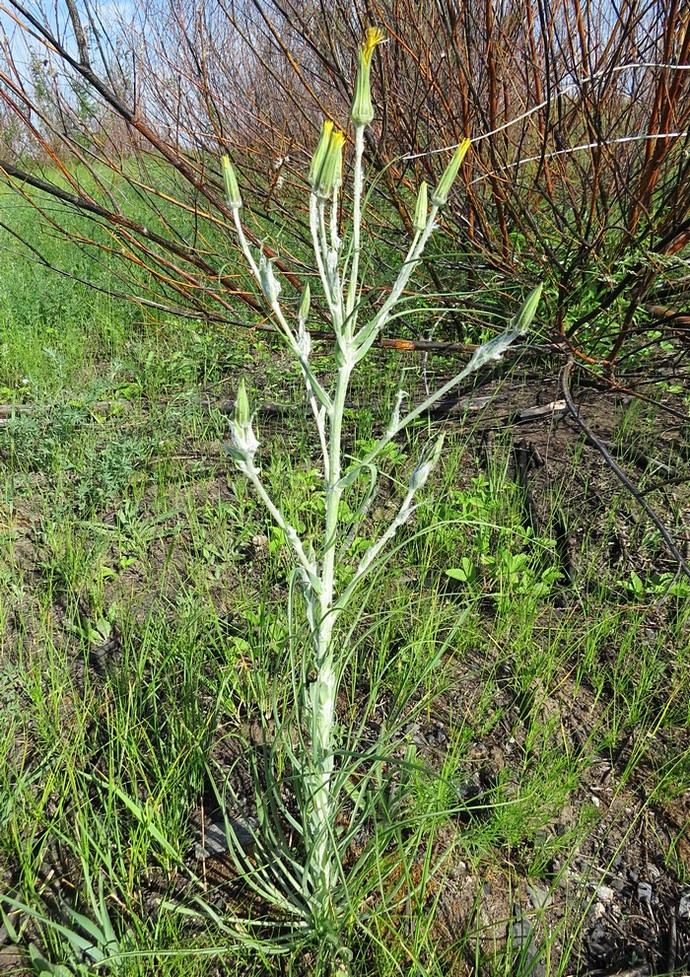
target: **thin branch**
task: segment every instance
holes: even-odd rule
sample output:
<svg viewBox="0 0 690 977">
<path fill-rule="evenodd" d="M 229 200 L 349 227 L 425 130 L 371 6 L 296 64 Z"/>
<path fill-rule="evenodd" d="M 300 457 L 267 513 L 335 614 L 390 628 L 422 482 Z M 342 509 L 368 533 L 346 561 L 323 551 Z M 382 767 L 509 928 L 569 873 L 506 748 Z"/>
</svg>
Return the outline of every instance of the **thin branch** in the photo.
<svg viewBox="0 0 690 977">
<path fill-rule="evenodd" d="M 577 425 L 590 443 L 595 447 L 611 470 L 635 499 L 658 530 L 669 551 L 686 577 L 690 580 L 690 567 L 677 546 L 671 534 L 635 484 L 613 459 L 610 453 L 599 438 L 595 435 L 583 420 L 571 394 L 570 387 L 570 375 L 575 362 L 571 355 L 560 374 L 560 386 L 570 414 Z"/>
</svg>

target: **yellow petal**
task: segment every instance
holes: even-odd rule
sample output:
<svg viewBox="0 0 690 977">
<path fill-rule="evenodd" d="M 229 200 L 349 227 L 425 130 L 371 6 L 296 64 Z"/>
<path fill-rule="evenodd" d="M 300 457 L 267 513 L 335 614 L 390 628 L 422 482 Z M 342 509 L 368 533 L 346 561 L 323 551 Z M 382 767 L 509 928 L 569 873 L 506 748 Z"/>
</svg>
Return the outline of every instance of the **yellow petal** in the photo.
<svg viewBox="0 0 690 977">
<path fill-rule="evenodd" d="M 366 63 L 370 62 L 375 48 L 386 40 L 386 36 L 383 30 L 377 27 L 367 28 L 365 39 L 362 48 L 362 53 Z"/>
</svg>

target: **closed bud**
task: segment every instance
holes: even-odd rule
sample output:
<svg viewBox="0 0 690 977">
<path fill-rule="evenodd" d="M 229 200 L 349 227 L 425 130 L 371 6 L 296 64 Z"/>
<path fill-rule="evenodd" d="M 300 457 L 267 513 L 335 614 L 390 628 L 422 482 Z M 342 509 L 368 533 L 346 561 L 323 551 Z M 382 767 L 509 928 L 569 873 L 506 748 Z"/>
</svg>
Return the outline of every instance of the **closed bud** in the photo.
<svg viewBox="0 0 690 977">
<path fill-rule="evenodd" d="M 522 335 L 527 332 L 535 316 L 543 290 L 543 284 L 540 284 L 530 293 L 517 315 L 514 322 L 514 326 L 517 332 Z"/>
<path fill-rule="evenodd" d="M 281 291 L 281 286 L 273 270 L 273 261 L 268 259 L 262 251 L 260 258 L 259 265 L 259 274 L 261 287 L 264 295 L 269 305 L 273 306 L 278 300 L 279 295 Z"/>
<path fill-rule="evenodd" d="M 441 207 L 445 205 L 447 201 L 449 193 L 456 178 L 462 162 L 471 144 L 471 140 L 467 137 L 457 148 L 451 160 L 432 195 L 431 200 L 434 206 Z"/>
<path fill-rule="evenodd" d="M 323 124 L 321 133 L 317 147 L 312 158 L 309 174 L 309 182 L 313 189 L 316 189 L 321 171 L 326 155 L 332 132 L 334 127 L 332 121 L 326 120 Z"/>
<path fill-rule="evenodd" d="M 254 433 L 251 420 L 249 404 L 245 383 L 242 378 L 238 388 L 233 413 L 230 419 L 230 428 L 232 444 L 231 453 L 237 463 L 243 471 L 248 470 L 246 466 L 252 462 L 258 448 L 259 443 Z"/>
<path fill-rule="evenodd" d="M 386 432 L 387 436 L 392 438 L 398 433 L 400 420 L 400 414 L 403 401 L 408 396 L 408 392 L 401 389 L 399 389 L 397 393 L 396 403 Z"/>
<path fill-rule="evenodd" d="M 346 139 L 345 135 L 341 130 L 336 130 L 331 133 L 327 149 L 319 175 L 317 183 L 314 189 L 316 194 L 323 199 L 329 199 L 335 187 L 340 185 L 342 181 L 342 165 L 343 149 Z"/>
<path fill-rule="evenodd" d="M 224 155 L 221 160 L 225 192 L 226 198 L 229 205 L 234 210 L 242 207 L 242 200 L 234 168 L 228 156 Z"/>
<path fill-rule="evenodd" d="M 245 383 L 242 377 L 237 392 L 233 414 L 233 420 L 239 425 L 243 427 L 250 423 L 250 413 L 248 397 Z"/>
<path fill-rule="evenodd" d="M 305 286 L 302 296 L 298 313 L 298 318 L 301 323 L 305 323 L 309 315 L 311 298 L 310 295 L 310 287 L 308 283 Z"/>
<path fill-rule="evenodd" d="M 423 181 L 419 189 L 416 205 L 413 224 L 415 231 L 421 232 L 425 229 L 427 221 L 428 205 L 428 188 L 427 183 Z"/>
<path fill-rule="evenodd" d="M 432 447 L 428 447 L 423 451 L 422 456 L 412 473 L 409 480 L 409 488 L 410 492 L 414 493 L 420 490 L 426 483 L 431 473 L 437 464 L 442 450 L 445 435 L 441 434 Z"/>
<path fill-rule="evenodd" d="M 308 361 L 311 351 L 311 336 L 306 327 L 306 323 L 310 312 L 310 288 L 308 282 L 304 289 L 301 300 L 298 313 L 297 347 L 301 357 L 304 362 Z"/>
</svg>

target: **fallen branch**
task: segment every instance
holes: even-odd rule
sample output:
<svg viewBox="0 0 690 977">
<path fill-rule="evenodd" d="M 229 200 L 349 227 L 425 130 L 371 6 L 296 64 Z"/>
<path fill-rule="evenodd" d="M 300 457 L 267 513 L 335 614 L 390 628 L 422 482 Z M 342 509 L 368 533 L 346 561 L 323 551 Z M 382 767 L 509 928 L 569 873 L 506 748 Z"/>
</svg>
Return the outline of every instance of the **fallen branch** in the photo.
<svg viewBox="0 0 690 977">
<path fill-rule="evenodd" d="M 657 514 L 634 483 L 615 461 L 603 443 L 590 429 L 582 419 L 572 397 L 569 384 L 574 361 L 571 355 L 562 370 L 559 379 L 560 386 L 570 414 L 590 444 L 597 449 L 610 469 L 635 499 L 658 530 L 669 551 L 678 564 L 679 569 L 690 581 L 690 567 L 678 548 L 674 539 Z"/>
</svg>

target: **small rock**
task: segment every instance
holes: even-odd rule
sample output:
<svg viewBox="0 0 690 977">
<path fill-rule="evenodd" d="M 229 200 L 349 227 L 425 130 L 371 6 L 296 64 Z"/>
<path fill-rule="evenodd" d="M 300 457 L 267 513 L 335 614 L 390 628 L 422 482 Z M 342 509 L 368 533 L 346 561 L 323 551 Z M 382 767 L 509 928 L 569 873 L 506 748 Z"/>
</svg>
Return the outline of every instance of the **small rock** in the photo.
<svg viewBox="0 0 690 977">
<path fill-rule="evenodd" d="M 532 928 L 530 922 L 524 917 L 520 916 L 513 921 L 511 928 L 511 934 L 514 947 L 521 949 L 531 943 L 532 939 Z"/>
<path fill-rule="evenodd" d="M 638 902 L 651 904 L 653 895 L 653 887 L 648 881 L 639 881 L 637 889 Z"/>
<path fill-rule="evenodd" d="M 607 885 L 602 884 L 596 888 L 596 894 L 600 901 L 605 904 L 612 903 L 615 897 L 615 892 L 613 888 Z"/>
<path fill-rule="evenodd" d="M 231 842 L 228 837 L 228 833 L 224 822 L 211 822 L 205 825 L 203 835 L 199 836 L 194 848 L 196 858 L 201 860 L 220 856 L 229 850 Z M 254 846 L 254 836 L 248 825 L 236 819 L 228 818 L 228 830 L 234 834 L 236 841 L 245 852 L 249 852 Z"/>
<path fill-rule="evenodd" d="M 606 929 L 603 925 L 599 924 L 591 932 L 589 938 L 589 947 L 591 955 L 600 960 L 605 959 L 609 956 L 612 948 L 612 941 Z"/>
<path fill-rule="evenodd" d="M 593 920 L 599 920 L 606 916 L 607 916 L 606 908 L 603 902 L 597 901 L 591 906 L 590 914 Z"/>
<path fill-rule="evenodd" d="M 678 915 L 680 919 L 686 920 L 690 919 L 690 889 L 686 889 L 681 895 L 678 908 Z"/>
<path fill-rule="evenodd" d="M 537 885 L 528 883 L 527 887 L 532 905 L 536 909 L 540 909 L 545 908 L 551 905 L 553 901 L 553 897 L 549 891 Z"/>
<path fill-rule="evenodd" d="M 202 859 L 219 856 L 228 850 L 228 843 L 224 825 L 220 823 L 213 822 L 206 825 L 203 833 L 195 844 L 195 858 Z"/>
<path fill-rule="evenodd" d="M 513 947 L 518 951 L 515 970 L 520 969 L 534 977 L 545 977 L 546 969 L 545 962 L 541 959 L 539 950 L 534 944 L 534 934 L 530 921 L 519 914 L 514 920 L 511 926 L 511 934 Z"/>
</svg>

